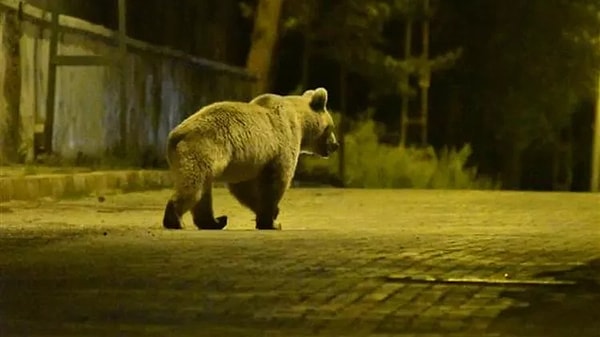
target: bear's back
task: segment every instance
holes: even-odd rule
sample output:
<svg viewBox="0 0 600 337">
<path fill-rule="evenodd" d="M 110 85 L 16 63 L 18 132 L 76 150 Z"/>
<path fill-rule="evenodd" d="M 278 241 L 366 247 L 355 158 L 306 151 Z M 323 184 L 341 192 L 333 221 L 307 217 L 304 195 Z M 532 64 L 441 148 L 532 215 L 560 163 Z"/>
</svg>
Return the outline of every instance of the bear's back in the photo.
<svg viewBox="0 0 600 337">
<path fill-rule="evenodd" d="M 234 138 L 238 141 L 246 135 L 250 129 L 263 134 L 269 132 L 271 128 L 268 115 L 268 109 L 258 106 L 243 102 L 236 102 L 224 101 L 210 104 L 204 107 L 184 120 L 170 132 L 169 138 L 176 138 L 199 137 L 214 140 Z"/>
<path fill-rule="evenodd" d="M 187 147 L 191 146 L 196 156 L 219 158 L 221 175 L 219 181 L 241 181 L 257 174 L 261 167 L 284 151 L 289 151 L 289 146 L 296 147 L 294 139 L 290 139 L 290 122 L 276 110 L 271 109 L 252 103 L 224 101 L 210 104 L 187 118 L 171 131 L 169 138 L 170 142 L 185 142 Z"/>
</svg>

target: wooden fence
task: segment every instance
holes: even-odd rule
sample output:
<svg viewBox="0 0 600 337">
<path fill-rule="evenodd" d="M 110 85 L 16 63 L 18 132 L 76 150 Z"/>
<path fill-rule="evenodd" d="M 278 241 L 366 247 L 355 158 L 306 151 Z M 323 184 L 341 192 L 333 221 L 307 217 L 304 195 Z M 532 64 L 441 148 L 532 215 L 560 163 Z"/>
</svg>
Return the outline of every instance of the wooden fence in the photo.
<svg viewBox="0 0 600 337">
<path fill-rule="evenodd" d="M 219 100 L 249 100 L 253 78 L 242 69 L 195 57 L 170 49 L 151 45 L 128 37 L 123 29 L 117 32 L 71 17 L 51 13 L 15 0 L 0 0 L 0 127 L 0 162 L 33 161 L 40 147 L 66 158 L 81 156 L 101 157 L 116 149 L 124 150 L 126 155 L 135 156 L 149 149 L 158 155 L 163 156 L 168 131 L 186 117 L 204 105 Z M 36 134 L 45 136 L 36 144 Z M 123 5 L 120 19 L 124 21 L 125 15 Z"/>
</svg>

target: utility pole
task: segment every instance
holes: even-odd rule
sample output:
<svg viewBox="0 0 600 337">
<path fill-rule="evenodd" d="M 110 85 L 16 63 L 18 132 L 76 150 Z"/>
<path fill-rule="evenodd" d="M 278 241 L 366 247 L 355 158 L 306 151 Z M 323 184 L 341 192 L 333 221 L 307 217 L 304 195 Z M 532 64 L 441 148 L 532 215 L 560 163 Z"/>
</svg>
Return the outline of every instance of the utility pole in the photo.
<svg viewBox="0 0 600 337">
<path fill-rule="evenodd" d="M 345 160 L 345 139 L 346 125 L 347 101 L 347 66 L 344 64 L 340 64 L 340 109 L 341 112 L 340 117 L 339 134 L 338 132 L 339 139 L 338 139 L 340 146 L 338 152 L 338 156 L 339 160 L 338 165 L 338 172 L 342 187 L 346 186 L 345 185 L 346 174 L 345 167 L 346 169 Z"/>
<path fill-rule="evenodd" d="M 429 65 L 429 41 L 430 37 L 429 30 L 430 30 L 429 21 L 430 9 L 429 0 L 424 0 L 423 3 L 424 19 L 422 29 L 422 64 L 424 68 L 421 69 L 419 80 L 419 86 L 421 89 L 421 114 L 420 118 L 421 134 L 421 145 L 425 146 L 427 144 L 428 134 L 428 113 L 429 108 L 428 103 L 428 92 L 430 84 L 431 72 Z"/>
<path fill-rule="evenodd" d="M 591 192 L 600 192 L 600 69 L 598 72 L 597 94 L 597 98 L 595 112 L 595 124 L 593 127 L 593 135 L 592 158 L 591 183 L 590 188 Z"/>
</svg>

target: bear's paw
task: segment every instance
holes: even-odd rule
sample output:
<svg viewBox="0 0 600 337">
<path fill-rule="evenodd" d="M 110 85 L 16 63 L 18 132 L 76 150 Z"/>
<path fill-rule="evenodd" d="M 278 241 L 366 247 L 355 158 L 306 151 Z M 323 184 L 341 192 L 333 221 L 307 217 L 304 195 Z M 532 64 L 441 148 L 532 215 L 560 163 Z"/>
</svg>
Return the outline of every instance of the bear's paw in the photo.
<svg viewBox="0 0 600 337">
<path fill-rule="evenodd" d="M 221 230 L 225 227 L 227 226 L 228 221 L 228 217 L 226 216 L 219 216 L 221 217 L 217 217 L 214 221 L 208 222 L 198 223 L 196 224 L 199 229 L 206 230 Z"/>
</svg>

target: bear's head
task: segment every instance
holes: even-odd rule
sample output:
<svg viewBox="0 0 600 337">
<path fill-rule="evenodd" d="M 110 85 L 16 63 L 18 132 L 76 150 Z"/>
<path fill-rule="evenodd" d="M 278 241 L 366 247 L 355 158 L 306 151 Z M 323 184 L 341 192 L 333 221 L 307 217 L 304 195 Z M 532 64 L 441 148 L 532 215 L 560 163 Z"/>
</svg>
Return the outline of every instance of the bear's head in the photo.
<svg viewBox="0 0 600 337">
<path fill-rule="evenodd" d="M 301 97 L 303 102 L 303 107 L 299 107 L 303 110 L 303 137 L 301 147 L 302 153 L 310 153 L 327 158 L 340 147 L 335 135 L 335 127 L 333 119 L 327 109 L 328 94 L 325 88 L 318 88 L 314 90 L 308 90 L 303 93 Z M 308 111 L 304 110 L 308 107 Z"/>
</svg>

